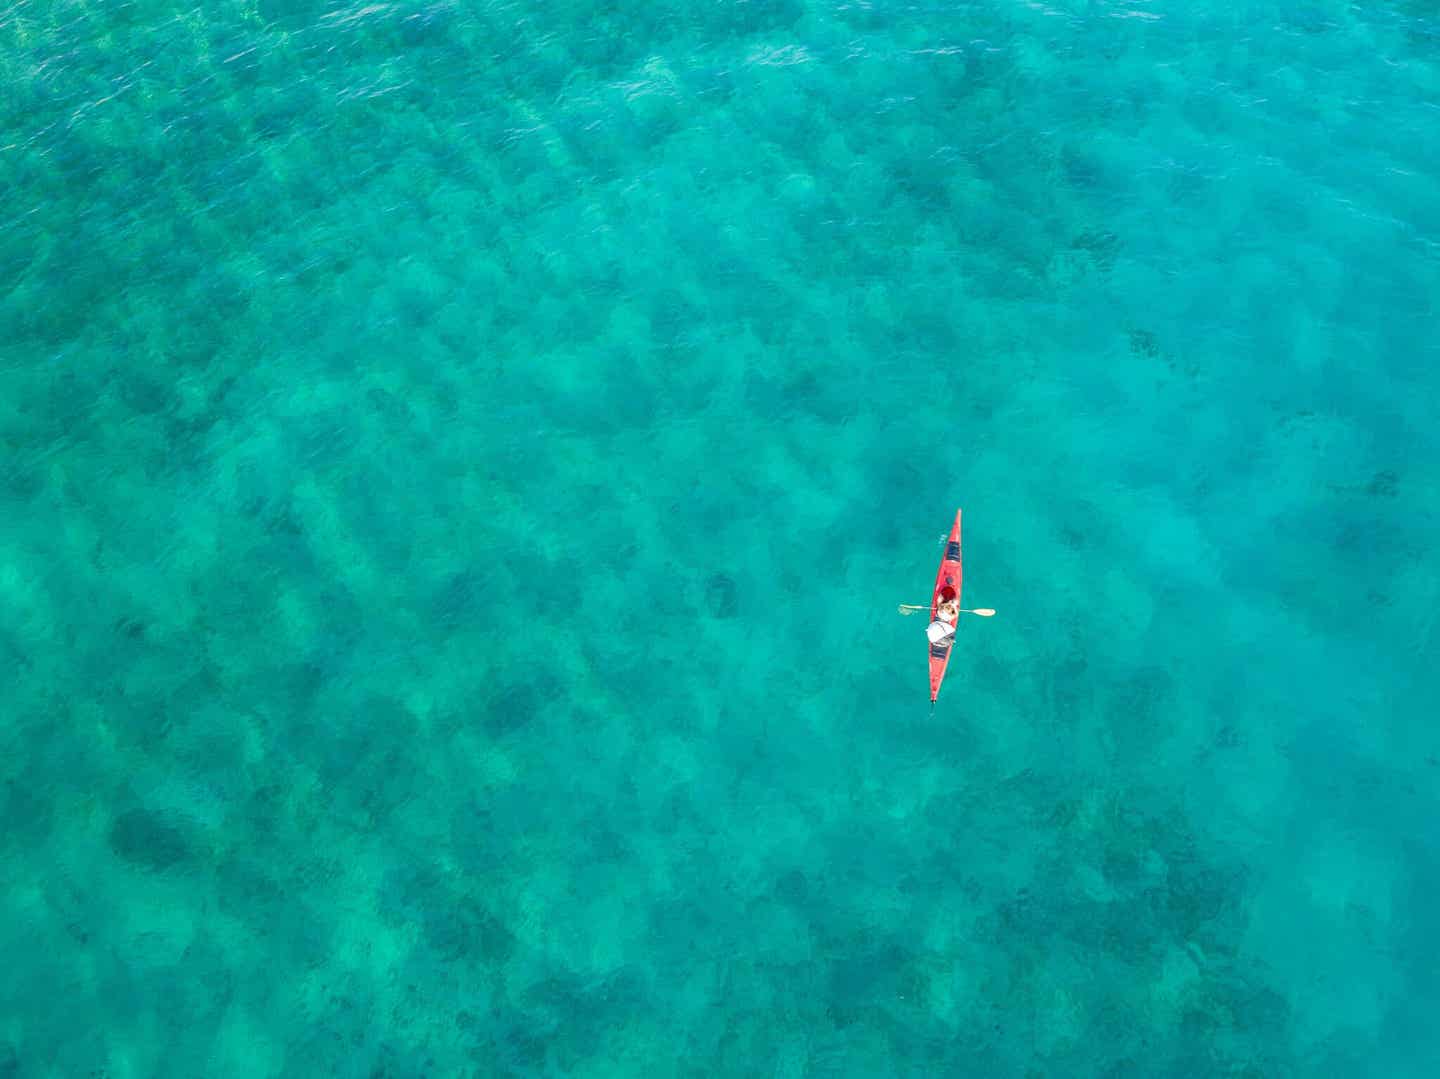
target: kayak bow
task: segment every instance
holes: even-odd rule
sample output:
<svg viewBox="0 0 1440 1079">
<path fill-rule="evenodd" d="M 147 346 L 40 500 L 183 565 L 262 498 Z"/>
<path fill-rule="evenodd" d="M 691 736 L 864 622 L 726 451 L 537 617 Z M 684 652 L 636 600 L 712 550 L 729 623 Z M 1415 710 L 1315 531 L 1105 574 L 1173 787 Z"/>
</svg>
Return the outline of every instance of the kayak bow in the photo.
<svg viewBox="0 0 1440 1079">
<path fill-rule="evenodd" d="M 961 510 L 957 509 L 954 521 L 938 571 L 930 607 L 931 622 L 935 622 L 937 607 L 946 597 L 947 590 L 953 590 L 955 602 L 960 604 L 962 583 L 961 540 Z M 952 635 L 939 643 L 929 644 L 930 696 L 932 708 L 937 698 L 946 670 L 953 646 L 954 636 Z"/>
</svg>

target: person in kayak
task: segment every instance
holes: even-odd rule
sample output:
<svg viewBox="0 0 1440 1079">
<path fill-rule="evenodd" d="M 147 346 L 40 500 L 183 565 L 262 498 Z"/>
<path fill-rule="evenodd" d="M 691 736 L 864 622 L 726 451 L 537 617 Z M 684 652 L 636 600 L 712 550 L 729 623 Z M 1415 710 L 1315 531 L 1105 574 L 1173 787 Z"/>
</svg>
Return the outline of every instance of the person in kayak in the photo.
<svg viewBox="0 0 1440 1079">
<path fill-rule="evenodd" d="M 948 647 L 953 639 L 958 619 L 958 596 L 954 589 L 947 586 L 938 594 L 934 621 L 927 627 L 927 636 L 931 644 L 943 648 Z"/>
</svg>

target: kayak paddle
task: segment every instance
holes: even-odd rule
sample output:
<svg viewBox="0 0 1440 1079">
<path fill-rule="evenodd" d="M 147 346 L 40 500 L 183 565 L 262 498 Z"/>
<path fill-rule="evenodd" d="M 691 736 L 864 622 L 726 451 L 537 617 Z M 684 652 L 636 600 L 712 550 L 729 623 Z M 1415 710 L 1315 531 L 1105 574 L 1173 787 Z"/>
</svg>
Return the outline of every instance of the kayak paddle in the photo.
<svg viewBox="0 0 1440 1079">
<path fill-rule="evenodd" d="M 916 605 L 900 604 L 898 609 L 900 614 L 907 616 L 920 611 L 928 611 L 932 608 L 927 605 Z M 993 617 L 996 613 L 996 609 L 961 609 L 958 613 L 969 613 L 984 617 Z"/>
</svg>

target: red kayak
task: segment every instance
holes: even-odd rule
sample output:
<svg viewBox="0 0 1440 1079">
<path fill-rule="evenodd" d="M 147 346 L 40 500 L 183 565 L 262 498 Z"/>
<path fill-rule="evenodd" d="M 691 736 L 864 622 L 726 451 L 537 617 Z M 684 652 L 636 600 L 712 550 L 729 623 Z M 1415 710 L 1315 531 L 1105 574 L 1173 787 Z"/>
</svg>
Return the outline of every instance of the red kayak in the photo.
<svg viewBox="0 0 1440 1079">
<path fill-rule="evenodd" d="M 961 510 L 957 509 L 954 522 L 938 572 L 930 610 L 931 623 L 936 622 L 937 610 L 940 603 L 953 599 L 959 607 L 962 583 L 961 540 Z M 953 635 L 942 643 L 929 645 L 930 689 L 932 707 L 936 700 L 946 671 L 952 649 Z"/>
</svg>

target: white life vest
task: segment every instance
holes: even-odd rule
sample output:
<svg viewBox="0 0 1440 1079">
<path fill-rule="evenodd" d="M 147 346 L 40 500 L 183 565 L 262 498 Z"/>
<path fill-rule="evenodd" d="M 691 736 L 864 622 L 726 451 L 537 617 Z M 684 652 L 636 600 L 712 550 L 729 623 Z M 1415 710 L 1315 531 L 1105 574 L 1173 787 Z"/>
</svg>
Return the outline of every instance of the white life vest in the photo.
<svg viewBox="0 0 1440 1079">
<path fill-rule="evenodd" d="M 927 625 L 927 636 L 931 644 L 948 644 L 955 632 L 955 625 L 938 619 Z"/>
</svg>

